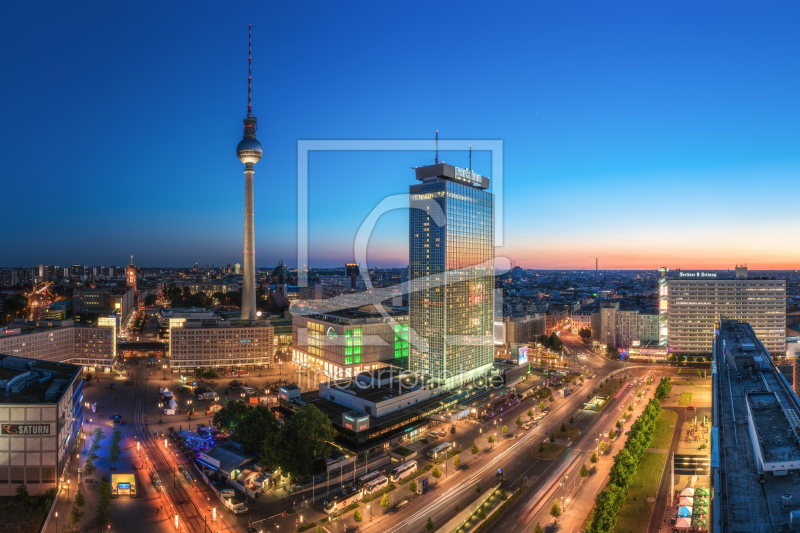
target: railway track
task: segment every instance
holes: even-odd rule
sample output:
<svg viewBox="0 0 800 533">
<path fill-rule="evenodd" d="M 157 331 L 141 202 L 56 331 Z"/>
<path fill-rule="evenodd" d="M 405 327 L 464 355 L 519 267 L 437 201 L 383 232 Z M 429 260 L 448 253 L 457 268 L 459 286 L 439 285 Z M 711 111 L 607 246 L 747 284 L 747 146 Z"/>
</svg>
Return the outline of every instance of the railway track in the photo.
<svg viewBox="0 0 800 533">
<path fill-rule="evenodd" d="M 181 481 L 176 482 L 176 473 L 159 445 L 164 442 L 148 431 L 145 410 L 147 393 L 146 388 L 146 370 L 144 361 L 140 361 L 137 369 L 133 420 L 134 430 L 145 451 L 144 463 L 149 476 L 153 471 L 161 481 L 161 496 L 164 502 L 164 509 L 176 524 L 178 533 L 217 533 L 216 524 L 212 527 L 205 522 L 203 514 L 192 499 Z"/>
</svg>

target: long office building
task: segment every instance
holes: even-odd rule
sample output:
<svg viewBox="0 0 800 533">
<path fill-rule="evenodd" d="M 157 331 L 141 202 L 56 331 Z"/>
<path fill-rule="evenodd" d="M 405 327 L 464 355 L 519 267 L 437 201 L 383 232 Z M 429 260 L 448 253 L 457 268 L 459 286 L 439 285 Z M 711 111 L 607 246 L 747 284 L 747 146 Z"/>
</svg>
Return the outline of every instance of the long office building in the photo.
<svg viewBox="0 0 800 533">
<path fill-rule="evenodd" d="M 711 434 L 710 481 L 711 508 L 707 523 L 711 531 L 766 533 L 794 530 L 797 526 L 797 478 L 800 468 L 800 401 L 783 375 L 773 364 L 768 349 L 749 323 L 733 320 L 720 322 L 713 336 L 713 425 Z M 679 460 L 676 454 L 676 469 L 695 457 L 685 455 Z M 696 476 L 691 481 L 696 486 L 703 486 Z M 684 476 L 684 482 L 689 482 L 689 476 Z M 676 478 L 681 471 L 675 470 Z"/>
<path fill-rule="evenodd" d="M 659 326 L 661 335 L 666 336 L 670 352 L 679 355 L 708 354 L 714 335 L 714 324 L 720 320 L 738 320 L 749 323 L 762 343 L 772 355 L 785 355 L 786 295 L 786 280 L 749 277 L 746 267 L 737 267 L 733 277 L 723 277 L 715 272 L 678 271 L 669 277 L 665 268 L 661 270 L 662 277 L 660 306 L 666 318 Z"/>
<path fill-rule="evenodd" d="M 409 271 L 411 344 L 409 365 L 411 371 L 431 379 L 433 383 L 449 388 L 474 379 L 489 371 L 494 357 L 493 335 L 494 309 L 494 195 L 488 192 L 489 179 L 469 170 L 438 162 L 438 156 L 436 164 L 416 168 L 416 179 L 422 183 L 410 186 L 409 236 Z"/>
<path fill-rule="evenodd" d="M 104 317 L 100 316 L 95 326 L 84 326 L 76 323 L 72 320 L 40 320 L 33 322 L 17 319 L 5 328 L 0 328 L 0 353 L 15 356 L 54 362 L 66 362 L 84 366 L 93 371 L 109 371 L 114 365 L 117 355 L 117 319 L 113 316 Z"/>
<path fill-rule="evenodd" d="M 226 368 L 230 367 L 251 368 L 262 368 L 272 364 L 275 352 L 274 329 L 267 320 L 237 320 L 231 321 L 219 320 L 182 321 L 171 326 L 169 332 L 169 340 L 170 350 L 169 363 L 173 371 L 191 371 L 198 368 Z"/>
</svg>

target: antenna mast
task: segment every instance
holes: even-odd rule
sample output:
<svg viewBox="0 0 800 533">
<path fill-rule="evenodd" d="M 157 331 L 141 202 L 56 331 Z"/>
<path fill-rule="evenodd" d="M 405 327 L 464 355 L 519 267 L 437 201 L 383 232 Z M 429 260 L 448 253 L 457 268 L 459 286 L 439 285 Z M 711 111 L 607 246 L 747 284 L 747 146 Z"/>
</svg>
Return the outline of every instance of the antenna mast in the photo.
<svg viewBox="0 0 800 533">
<path fill-rule="evenodd" d="M 252 24 L 249 24 L 248 35 L 248 117 L 252 116 L 252 102 L 251 93 L 252 71 L 251 69 L 252 65 L 251 48 L 251 32 Z"/>
<path fill-rule="evenodd" d="M 436 131 L 436 149 L 435 164 L 438 164 L 438 128 Z"/>
<path fill-rule="evenodd" d="M 472 173 L 471 168 L 471 143 L 469 146 L 469 166 L 470 174 Z"/>
</svg>

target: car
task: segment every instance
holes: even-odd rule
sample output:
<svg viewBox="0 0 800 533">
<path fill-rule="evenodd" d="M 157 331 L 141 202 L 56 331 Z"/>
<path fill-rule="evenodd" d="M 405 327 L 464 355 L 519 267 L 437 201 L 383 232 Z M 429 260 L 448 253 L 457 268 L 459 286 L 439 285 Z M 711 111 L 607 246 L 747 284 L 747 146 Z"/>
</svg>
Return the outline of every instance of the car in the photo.
<svg viewBox="0 0 800 533">
<path fill-rule="evenodd" d="M 695 409 L 695 407 L 691 406 L 689 406 L 685 409 L 688 411 L 694 411 Z"/>
<path fill-rule="evenodd" d="M 454 425 L 450 427 L 450 432 L 451 434 L 455 434 L 456 433 L 456 429 Z"/>
<path fill-rule="evenodd" d="M 233 509 L 233 513 L 237 515 L 245 514 L 248 510 L 249 509 L 245 506 L 244 506 Z"/>
<path fill-rule="evenodd" d="M 514 438 L 520 438 L 525 435 L 524 434 L 522 431 L 518 431 L 520 432 L 515 433 Z"/>
<path fill-rule="evenodd" d="M 427 444 L 431 441 L 427 438 L 424 438 L 420 439 L 420 443 L 421 442 L 425 444 Z"/>
</svg>

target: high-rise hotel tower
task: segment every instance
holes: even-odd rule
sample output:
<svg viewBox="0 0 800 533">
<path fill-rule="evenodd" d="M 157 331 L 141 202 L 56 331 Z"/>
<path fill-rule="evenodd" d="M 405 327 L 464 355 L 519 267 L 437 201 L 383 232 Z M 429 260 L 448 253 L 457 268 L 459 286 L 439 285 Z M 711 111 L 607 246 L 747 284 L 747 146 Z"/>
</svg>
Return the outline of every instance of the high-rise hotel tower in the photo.
<svg viewBox="0 0 800 533">
<path fill-rule="evenodd" d="M 251 42 L 249 29 L 248 82 L 248 98 L 247 115 L 244 121 L 244 131 L 243 138 L 237 145 L 237 156 L 240 161 L 245 164 L 245 202 L 244 225 L 244 267 L 242 293 L 241 320 L 256 320 L 256 313 L 255 261 L 254 256 L 254 213 L 253 184 L 254 164 L 258 162 L 262 155 L 262 146 L 256 138 L 257 120 L 252 114 L 251 84 L 252 80 L 251 69 Z"/>
<path fill-rule="evenodd" d="M 439 162 L 435 164 L 416 168 L 416 179 L 422 183 L 410 186 L 409 260 L 410 315 L 409 364 L 411 372 L 424 376 L 447 388 L 452 388 L 483 375 L 491 368 L 494 357 L 493 334 L 494 298 L 494 195 L 488 192 L 489 179 L 470 171 Z"/>
</svg>

